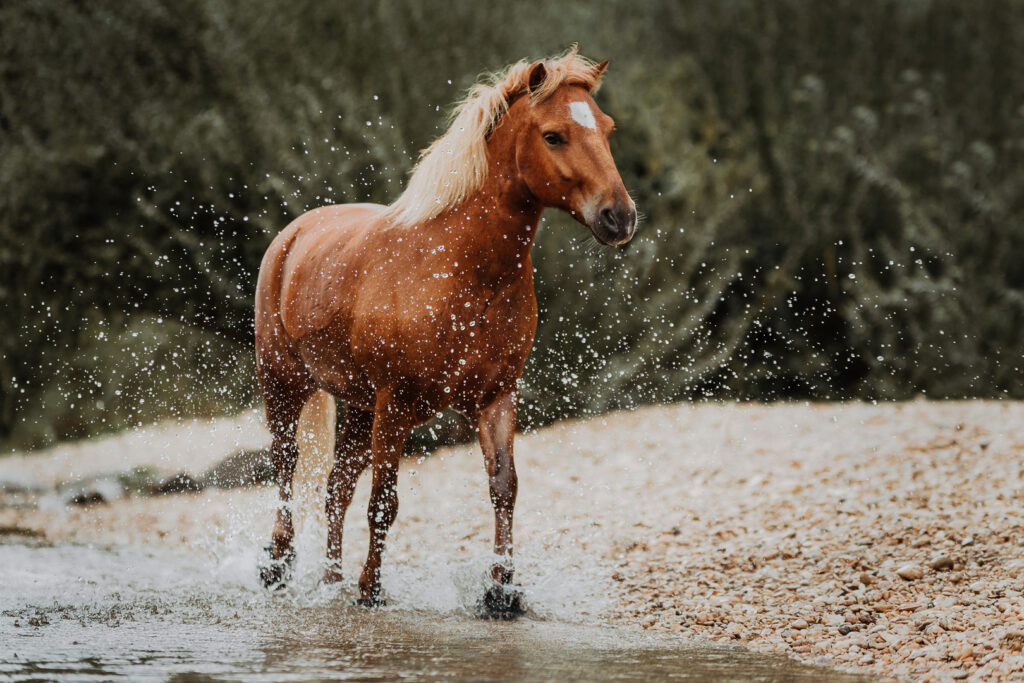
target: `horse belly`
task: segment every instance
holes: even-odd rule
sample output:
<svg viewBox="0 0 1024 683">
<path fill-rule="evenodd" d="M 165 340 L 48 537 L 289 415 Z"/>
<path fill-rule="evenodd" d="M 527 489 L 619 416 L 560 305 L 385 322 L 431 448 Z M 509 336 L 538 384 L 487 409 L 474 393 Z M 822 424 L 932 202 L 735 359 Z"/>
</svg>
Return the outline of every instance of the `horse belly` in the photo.
<svg viewBox="0 0 1024 683">
<path fill-rule="evenodd" d="M 317 385 L 347 404 L 366 410 L 374 410 L 376 398 L 375 390 L 363 367 L 357 361 L 353 355 L 344 319 L 336 319 L 334 323 L 302 339 L 299 345 L 301 356 L 307 370 Z"/>
</svg>

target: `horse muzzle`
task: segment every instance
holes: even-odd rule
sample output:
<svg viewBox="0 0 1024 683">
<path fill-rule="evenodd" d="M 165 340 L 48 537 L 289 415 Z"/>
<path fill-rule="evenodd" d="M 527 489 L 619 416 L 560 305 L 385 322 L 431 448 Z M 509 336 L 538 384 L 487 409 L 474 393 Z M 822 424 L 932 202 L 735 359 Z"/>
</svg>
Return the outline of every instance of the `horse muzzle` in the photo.
<svg viewBox="0 0 1024 683">
<path fill-rule="evenodd" d="M 596 218 L 588 225 L 595 239 L 601 244 L 610 246 L 621 245 L 629 242 L 634 235 L 637 223 L 637 212 L 634 204 L 631 200 L 628 204 L 620 202 L 606 205 L 597 214 Z"/>
</svg>

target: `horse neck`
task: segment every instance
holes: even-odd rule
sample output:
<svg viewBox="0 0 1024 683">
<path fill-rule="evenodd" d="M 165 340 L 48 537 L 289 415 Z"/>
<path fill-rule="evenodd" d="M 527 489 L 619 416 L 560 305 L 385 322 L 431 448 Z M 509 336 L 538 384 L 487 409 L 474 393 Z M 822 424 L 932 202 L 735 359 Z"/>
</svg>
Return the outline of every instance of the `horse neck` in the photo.
<svg viewBox="0 0 1024 683">
<path fill-rule="evenodd" d="M 518 172 L 515 156 L 515 141 L 516 127 L 512 125 L 501 125 L 492 134 L 488 142 L 488 169 L 487 178 L 482 187 L 440 218 L 449 225 L 455 247 L 480 264 L 478 271 L 485 277 L 502 279 L 506 275 L 517 276 L 530 269 L 530 252 L 541 214 L 544 208 L 528 189 Z"/>
</svg>

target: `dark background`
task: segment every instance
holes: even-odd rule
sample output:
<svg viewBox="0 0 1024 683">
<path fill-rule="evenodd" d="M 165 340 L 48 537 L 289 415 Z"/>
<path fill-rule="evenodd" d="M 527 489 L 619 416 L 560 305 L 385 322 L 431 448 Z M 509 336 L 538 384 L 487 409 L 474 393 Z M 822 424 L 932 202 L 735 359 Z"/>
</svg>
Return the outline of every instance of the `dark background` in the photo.
<svg viewBox="0 0 1024 683">
<path fill-rule="evenodd" d="M 598 103 L 619 123 L 612 151 L 645 219 L 633 244 L 617 250 L 595 248 L 582 227 L 554 211 L 546 215 L 534 253 L 542 322 L 525 378 L 521 411 L 525 425 L 652 402 L 692 399 L 883 399 L 1024 396 L 1024 229 L 1024 2 L 896 1 L 522 2 L 518 3 L 283 0 L 4 1 L 0 6 L 0 448 L 33 447 L 172 415 L 217 414 L 257 404 L 251 346 L 252 297 L 260 256 L 274 234 L 301 212 L 328 202 L 392 201 L 419 151 L 443 130 L 447 109 L 483 71 L 560 52 L 575 41 L 587 57 L 612 60 Z"/>
</svg>

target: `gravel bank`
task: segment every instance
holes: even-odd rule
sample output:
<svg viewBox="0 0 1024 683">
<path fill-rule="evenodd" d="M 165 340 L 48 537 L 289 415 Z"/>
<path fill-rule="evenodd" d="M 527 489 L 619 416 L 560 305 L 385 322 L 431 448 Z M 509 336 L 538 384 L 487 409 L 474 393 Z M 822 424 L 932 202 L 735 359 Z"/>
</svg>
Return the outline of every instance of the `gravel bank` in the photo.
<svg viewBox="0 0 1024 683">
<path fill-rule="evenodd" d="M 1008 402 L 918 402 L 903 404 L 674 405 L 560 424 L 517 439 L 520 494 L 516 520 L 519 579 L 535 589 L 532 601 L 539 615 L 551 604 L 554 617 L 623 624 L 736 643 L 821 664 L 918 680 L 1024 678 L 1024 548 L 1024 404 Z M 34 530 L 55 541 L 172 545 L 218 553 L 227 547 L 257 547 L 269 532 L 275 492 L 259 488 L 121 500 L 89 507 L 56 507 L 42 494 L 20 506 L 0 507 L 0 526 Z M 425 460 L 405 459 L 400 480 L 401 509 L 385 567 L 421 567 L 426 575 L 455 560 L 487 552 L 492 522 L 481 458 L 475 448 L 446 449 Z M 63 478 L 150 464 L 163 473 L 203 470 L 238 448 L 264 445 L 267 437 L 255 416 L 247 414 L 234 419 L 159 426 L 117 438 L 0 460 L 0 480 L 52 485 Z M 365 479 L 346 522 L 346 572 L 354 577 L 366 548 Z M 323 541 L 313 523 L 303 533 L 308 548 Z M 410 590 L 406 583 L 385 574 L 385 591 Z"/>
</svg>

